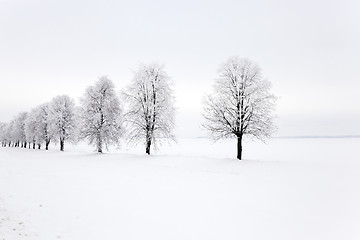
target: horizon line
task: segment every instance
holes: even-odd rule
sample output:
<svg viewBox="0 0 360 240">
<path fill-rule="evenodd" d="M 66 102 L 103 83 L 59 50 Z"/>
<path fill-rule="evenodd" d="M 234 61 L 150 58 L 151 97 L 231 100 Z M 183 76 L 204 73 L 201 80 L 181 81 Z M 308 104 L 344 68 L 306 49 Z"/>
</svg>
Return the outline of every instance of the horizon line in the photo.
<svg viewBox="0 0 360 240">
<path fill-rule="evenodd" d="M 291 138 L 295 139 L 306 138 L 360 138 L 360 135 L 292 135 L 288 136 L 275 136 L 270 138 L 286 138 L 291 139 Z M 178 137 L 181 138 L 210 138 L 206 136 L 197 136 L 195 137 Z"/>
<path fill-rule="evenodd" d="M 297 135 L 293 136 L 277 136 L 273 138 L 360 138 L 360 135 Z"/>
</svg>

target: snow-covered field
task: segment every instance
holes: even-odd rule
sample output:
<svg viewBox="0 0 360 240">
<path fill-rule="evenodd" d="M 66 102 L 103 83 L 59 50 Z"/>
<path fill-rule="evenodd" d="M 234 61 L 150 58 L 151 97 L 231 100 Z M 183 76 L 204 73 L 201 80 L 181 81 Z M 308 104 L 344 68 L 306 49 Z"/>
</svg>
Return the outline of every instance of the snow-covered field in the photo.
<svg viewBox="0 0 360 240">
<path fill-rule="evenodd" d="M 360 239 L 360 139 L 273 139 L 269 144 L 246 142 L 244 148 L 244 161 L 235 160 L 235 142 L 225 141 L 213 144 L 208 139 L 180 139 L 177 145 L 165 146 L 152 156 L 146 156 L 141 148 L 129 149 L 125 146 L 120 150 L 104 154 L 96 154 L 87 145 L 65 146 L 65 152 L 61 152 L 53 145 L 51 151 L 8 148 L 0 148 L 0 240 L 27 239 L 41 240 L 64 239 L 74 240 L 147 239 L 280 239 Z"/>
</svg>

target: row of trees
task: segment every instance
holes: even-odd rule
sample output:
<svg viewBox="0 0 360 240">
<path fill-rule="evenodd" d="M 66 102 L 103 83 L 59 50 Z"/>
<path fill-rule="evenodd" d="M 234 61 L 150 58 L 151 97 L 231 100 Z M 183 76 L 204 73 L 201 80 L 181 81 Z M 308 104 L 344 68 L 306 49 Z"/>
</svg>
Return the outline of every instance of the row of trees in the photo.
<svg viewBox="0 0 360 240">
<path fill-rule="evenodd" d="M 136 143 L 144 139 L 147 154 L 150 154 L 151 145 L 157 147 L 157 142 L 162 139 L 175 139 L 172 133 L 174 126 L 174 99 L 170 79 L 162 67 L 156 64 L 140 66 L 133 79 L 133 83 L 124 90 L 122 104 L 117 94 L 113 82 L 105 76 L 101 77 L 93 86 L 88 87 L 80 100 L 81 106 L 77 107 L 72 99 L 66 95 L 57 96 L 48 103 L 43 104 L 28 112 L 19 113 L 10 123 L 0 123 L 0 139 L 2 146 L 40 148 L 44 144 L 47 151 L 51 141 L 59 141 L 62 152 L 66 141 L 75 142 L 82 139 L 95 146 L 98 152 L 102 152 L 104 147 L 120 144 L 120 139 L 127 129 L 127 136 L 131 142 Z"/>
<path fill-rule="evenodd" d="M 135 73 L 132 83 L 122 93 L 122 105 L 116 93 L 112 81 L 105 77 L 101 77 L 95 85 L 88 87 L 80 101 L 82 106 L 76 107 L 73 101 L 66 95 L 55 97 L 51 102 L 39 106 L 28 113 L 21 113 L 8 124 L 0 123 L 0 140 L 3 146 L 30 147 L 36 147 L 40 148 L 43 143 L 48 150 L 49 142 L 58 138 L 60 144 L 60 150 L 63 151 L 65 141 L 70 140 L 86 139 L 89 143 L 95 146 L 98 152 L 102 152 L 104 146 L 120 144 L 120 138 L 125 132 L 129 141 L 135 143 L 144 142 L 146 153 L 150 154 L 151 146 L 157 146 L 158 141 L 163 139 L 174 140 L 174 98 L 170 78 L 160 65 L 142 65 Z M 274 128 L 272 119 L 275 101 L 275 97 L 270 92 L 271 83 L 262 76 L 261 69 L 254 63 L 244 58 L 232 57 L 219 68 L 219 76 L 214 85 L 214 92 L 205 97 L 203 113 L 204 119 L 203 127 L 208 130 L 214 140 L 232 137 L 237 139 L 237 158 L 241 160 L 242 156 L 242 144 L 243 136 L 247 135 L 263 140 L 271 136 Z"/>
</svg>

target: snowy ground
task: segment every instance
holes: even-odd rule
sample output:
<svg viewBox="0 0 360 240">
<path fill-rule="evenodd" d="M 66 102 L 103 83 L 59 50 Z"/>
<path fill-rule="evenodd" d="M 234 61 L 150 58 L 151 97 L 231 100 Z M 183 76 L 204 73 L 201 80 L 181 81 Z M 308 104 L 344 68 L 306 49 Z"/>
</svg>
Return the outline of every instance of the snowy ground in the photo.
<svg viewBox="0 0 360 240">
<path fill-rule="evenodd" d="M 142 153 L 143 149 L 138 148 L 127 150 L 125 145 L 122 150 L 100 155 L 83 145 L 66 146 L 66 152 L 60 153 L 54 146 L 51 151 L 7 148 L 0 148 L 0 240 L 27 239 L 41 240 L 64 239 L 74 240 L 125 239 L 274 239 L 360 239 L 360 139 L 274 139 L 268 144 L 246 142 L 244 150 L 245 161 L 234 160 L 236 143 L 228 141 L 212 144 L 207 139 L 180 139 L 178 145 L 166 146 L 160 151 L 149 157 Z"/>
</svg>

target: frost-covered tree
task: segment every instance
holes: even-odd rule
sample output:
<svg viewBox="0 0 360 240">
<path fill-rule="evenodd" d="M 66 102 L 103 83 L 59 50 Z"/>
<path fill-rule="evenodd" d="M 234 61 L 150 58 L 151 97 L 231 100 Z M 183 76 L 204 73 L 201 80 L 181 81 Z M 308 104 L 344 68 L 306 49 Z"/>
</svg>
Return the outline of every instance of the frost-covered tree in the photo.
<svg viewBox="0 0 360 240">
<path fill-rule="evenodd" d="M 10 123 L 9 127 L 10 137 L 12 143 L 12 147 L 17 147 L 18 140 L 17 133 L 16 122 L 16 118 L 13 118 Z"/>
<path fill-rule="evenodd" d="M 2 122 L 0 124 L 0 140 L 2 147 L 6 147 L 7 141 L 8 141 L 7 138 L 6 134 L 7 130 L 7 124 Z"/>
<path fill-rule="evenodd" d="M 25 131 L 26 141 L 29 143 L 29 149 L 31 144 L 32 144 L 32 148 L 35 149 L 36 141 L 38 139 L 37 132 L 38 121 L 37 114 L 37 109 L 34 109 L 30 111 L 25 122 Z"/>
<path fill-rule="evenodd" d="M 19 130 L 19 138 L 21 142 L 21 147 L 22 147 L 26 148 L 27 144 L 26 139 L 25 128 L 25 124 L 27 117 L 28 113 L 27 112 L 23 112 L 19 114 L 19 119 L 18 117 L 19 124 L 18 122 Z"/>
<path fill-rule="evenodd" d="M 251 136 L 263 140 L 269 137 L 274 130 L 272 113 L 274 108 L 275 98 L 270 92 L 271 83 L 262 76 L 261 69 L 254 63 L 247 59 L 237 57 L 233 57 L 221 66 L 219 73 L 219 77 L 216 81 L 214 87 L 214 92 L 205 98 L 205 105 L 203 113 L 205 120 L 203 125 L 205 129 L 209 130 L 212 136 L 215 140 L 232 137 L 237 138 L 237 158 L 241 161 L 242 155 L 242 140 L 244 135 Z"/>
<path fill-rule="evenodd" d="M 50 113 L 49 117 L 50 121 L 50 130 L 54 137 L 58 137 L 60 141 L 60 151 L 64 151 L 64 146 L 65 140 L 75 141 L 77 137 L 77 122 L 75 112 L 75 104 L 73 100 L 69 96 L 65 95 L 54 97 L 50 104 Z"/>
<path fill-rule="evenodd" d="M 34 109 L 33 115 L 34 121 L 35 119 L 36 124 L 34 132 L 35 136 L 35 140 L 37 143 L 39 150 L 40 148 L 42 143 L 45 143 L 45 148 L 47 151 L 51 140 L 53 136 L 53 134 L 50 130 L 50 108 L 49 103 L 45 103 L 41 105 Z"/>
<path fill-rule="evenodd" d="M 13 121 L 12 132 L 11 134 L 16 147 L 22 147 L 26 147 L 25 125 L 25 122 L 27 118 L 27 112 L 22 112 L 15 117 Z"/>
<path fill-rule="evenodd" d="M 14 118 L 11 123 L 12 128 L 11 129 L 10 135 L 12 140 L 13 146 L 14 147 L 18 147 L 19 142 L 19 138 L 18 131 L 19 133 L 17 126 L 18 125 L 17 120 L 18 119 Z"/>
<path fill-rule="evenodd" d="M 8 126 L 7 133 L 9 140 L 9 146 L 15 147 L 16 143 L 16 138 L 15 123 L 15 119 L 13 119 L 9 122 Z"/>
<path fill-rule="evenodd" d="M 7 123 L 5 127 L 4 134 L 4 141 L 6 142 L 5 147 L 6 145 L 6 143 L 8 147 L 10 147 L 12 143 L 12 137 L 11 135 L 13 122 L 12 120 L 11 122 Z"/>
<path fill-rule="evenodd" d="M 122 112 L 119 100 L 116 94 L 113 82 L 105 76 L 102 76 L 94 85 L 87 88 L 81 100 L 81 108 L 80 112 L 81 126 L 81 137 L 87 139 L 89 143 L 95 145 L 97 149 L 97 151 L 102 153 L 104 144 L 107 149 L 109 145 L 119 145 L 121 136 L 123 131 L 122 126 Z"/>
<path fill-rule="evenodd" d="M 158 140 L 167 139 L 175 140 L 173 135 L 174 121 L 174 98 L 171 86 L 171 81 L 169 77 L 162 67 L 156 64 L 144 65 L 136 72 L 131 85 L 127 87 L 124 93 L 125 99 L 127 103 L 127 112 L 125 115 L 125 119 L 129 132 L 129 141 L 132 142 L 145 141 L 146 153 L 150 155 L 150 148 L 153 143 L 156 148 Z"/>
<path fill-rule="evenodd" d="M 36 144 L 40 150 L 42 144 L 45 143 L 45 149 L 48 150 L 48 147 L 53 135 L 50 129 L 50 108 L 49 103 L 45 103 L 33 109 L 28 115 L 25 125 L 26 140 L 34 145 L 32 146 L 35 150 L 35 146 Z"/>
</svg>

